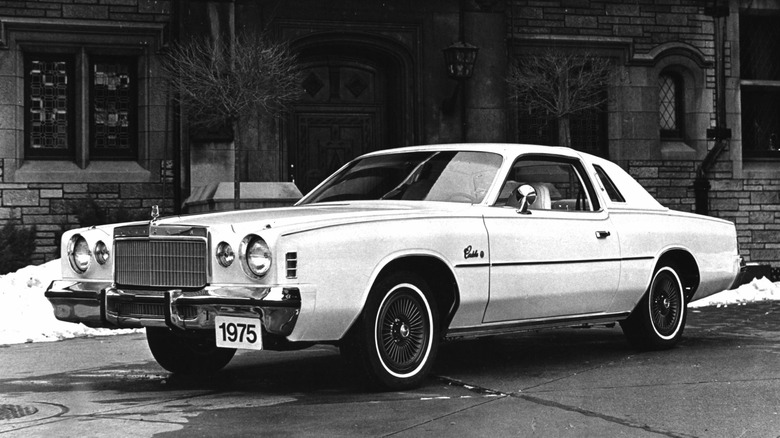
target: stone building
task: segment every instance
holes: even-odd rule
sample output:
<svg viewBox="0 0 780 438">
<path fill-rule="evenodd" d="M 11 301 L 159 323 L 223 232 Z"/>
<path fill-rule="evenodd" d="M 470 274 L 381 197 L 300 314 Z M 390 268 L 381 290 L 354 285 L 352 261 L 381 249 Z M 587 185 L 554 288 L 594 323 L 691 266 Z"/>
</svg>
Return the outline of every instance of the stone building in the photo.
<svg viewBox="0 0 780 438">
<path fill-rule="evenodd" d="M 56 238 L 63 230 L 78 225 L 90 211 L 114 219 L 147 217 L 150 205 L 161 204 L 165 214 L 223 208 L 232 191 L 225 186 L 233 181 L 234 157 L 231 132 L 192 130 L 172 103 L 160 69 L 160 54 L 170 42 L 196 35 L 232 35 L 247 30 L 263 30 L 291 45 L 303 67 L 301 98 L 285 117 L 258 119 L 242 138 L 246 146 L 238 161 L 248 206 L 288 204 L 298 189 L 306 191 L 343 162 L 363 152 L 412 144 L 459 142 L 518 142 L 557 144 L 556 120 L 523 110 L 511 99 L 506 80 L 509 65 L 550 49 L 591 54 L 610 59 L 621 79 L 604 90 L 609 99 L 602 108 L 581 113 L 572 120 L 573 147 L 618 161 L 665 205 L 683 211 L 701 211 L 736 222 L 742 254 L 750 261 L 778 264 L 780 253 L 780 3 L 773 0 L 403 0 L 285 0 L 40 0 L 2 2 L 0 13 L 0 220 L 37 226 L 38 262 L 55 257 Z M 449 78 L 442 50 L 461 40 L 479 48 L 471 79 L 455 80 Z"/>
</svg>

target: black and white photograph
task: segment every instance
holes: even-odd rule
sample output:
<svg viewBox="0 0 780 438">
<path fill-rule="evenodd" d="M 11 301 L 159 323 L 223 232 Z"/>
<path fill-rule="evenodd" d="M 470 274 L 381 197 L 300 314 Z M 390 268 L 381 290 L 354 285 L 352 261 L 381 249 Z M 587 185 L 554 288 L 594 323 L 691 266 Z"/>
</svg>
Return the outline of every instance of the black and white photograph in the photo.
<svg viewBox="0 0 780 438">
<path fill-rule="evenodd" d="M 485 437 L 780 437 L 780 49 L 780 0 L 0 0 L 0 437 Z"/>
</svg>

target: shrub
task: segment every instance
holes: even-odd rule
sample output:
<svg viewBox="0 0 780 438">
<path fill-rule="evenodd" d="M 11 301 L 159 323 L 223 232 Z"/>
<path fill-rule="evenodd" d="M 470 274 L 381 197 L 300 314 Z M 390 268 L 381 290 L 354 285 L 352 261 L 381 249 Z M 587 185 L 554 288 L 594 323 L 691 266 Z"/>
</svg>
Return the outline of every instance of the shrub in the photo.
<svg viewBox="0 0 780 438">
<path fill-rule="evenodd" d="M 36 230 L 34 226 L 29 228 L 20 226 L 14 221 L 8 221 L 0 230 L 0 275 L 12 272 L 32 264 L 32 256 L 36 247 L 35 236 L 36 238 Z"/>
</svg>

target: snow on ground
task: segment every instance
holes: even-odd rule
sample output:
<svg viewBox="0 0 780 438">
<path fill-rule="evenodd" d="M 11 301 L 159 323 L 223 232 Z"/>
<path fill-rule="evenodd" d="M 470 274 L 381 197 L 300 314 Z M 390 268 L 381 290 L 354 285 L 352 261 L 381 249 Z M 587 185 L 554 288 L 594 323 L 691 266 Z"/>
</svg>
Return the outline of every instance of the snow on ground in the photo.
<svg viewBox="0 0 780 438">
<path fill-rule="evenodd" d="M 68 338 L 129 333 L 134 331 L 126 330 L 93 329 L 83 325 L 59 321 L 54 316 L 52 307 L 43 294 L 52 280 L 60 278 L 60 259 L 38 266 L 29 266 L 12 273 L 0 276 L 0 345 L 39 342 L 57 341 Z"/>
<path fill-rule="evenodd" d="M 11 344 L 54 341 L 76 337 L 109 335 L 134 332 L 135 330 L 92 329 L 81 324 L 76 324 L 59 321 L 54 317 L 51 305 L 44 296 L 45 290 L 52 280 L 60 277 L 60 260 L 55 260 L 39 266 L 29 266 L 12 273 L 0 276 L 0 345 Z M 724 291 L 690 303 L 688 308 L 698 308 L 710 306 L 723 306 L 768 300 L 780 300 L 780 282 L 773 283 L 765 278 L 755 280 L 736 289 Z"/>
</svg>

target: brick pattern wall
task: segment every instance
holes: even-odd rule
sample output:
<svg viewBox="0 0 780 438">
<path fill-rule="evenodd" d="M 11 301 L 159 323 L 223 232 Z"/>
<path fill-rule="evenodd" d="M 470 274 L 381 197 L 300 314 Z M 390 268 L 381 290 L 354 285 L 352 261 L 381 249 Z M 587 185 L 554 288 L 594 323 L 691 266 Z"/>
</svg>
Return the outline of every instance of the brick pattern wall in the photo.
<svg viewBox="0 0 780 438">
<path fill-rule="evenodd" d="M 731 162 L 717 162 L 711 173 L 709 199 L 710 215 L 731 221 L 736 224 L 738 241 L 741 255 L 749 262 L 780 264 L 780 179 L 733 179 Z M 649 191 L 662 204 L 672 209 L 688 212 L 695 211 L 695 196 L 693 185 L 699 163 L 695 161 L 631 161 L 629 165 L 629 173 Z"/>
<path fill-rule="evenodd" d="M 707 56 L 712 56 L 714 51 L 712 18 L 702 15 L 704 3 L 693 0 L 633 0 L 629 2 L 622 0 L 604 0 L 599 2 L 588 0 L 510 0 L 510 9 L 512 24 L 509 30 L 512 35 L 529 34 L 539 34 L 628 37 L 634 41 L 634 49 L 640 53 L 646 53 L 660 44 L 672 41 L 684 41 L 698 48 Z"/>
<path fill-rule="evenodd" d="M 0 183 L 0 199 L 2 203 L 0 210 L 0 226 L 10 221 L 25 227 L 36 226 L 36 250 L 33 262 L 42 263 L 59 257 L 59 238 L 64 231 L 78 227 L 91 218 L 90 208 L 96 208 L 109 222 L 145 219 L 150 218 L 151 205 L 159 205 L 163 215 L 170 214 L 174 211 L 171 182 L 161 180 L 159 183 L 130 183 L 126 184 L 110 183 L 106 184 L 94 183 L 73 184 L 69 183 L 56 183 L 24 184 Z"/>
<path fill-rule="evenodd" d="M 132 21 L 150 21 L 163 22 L 168 21 L 172 0 L 81 0 L 59 1 L 54 0 L 18 1 L 11 0 L 0 2 L 0 16 L 9 16 L 35 18 L 59 18 L 97 20 Z"/>
</svg>

